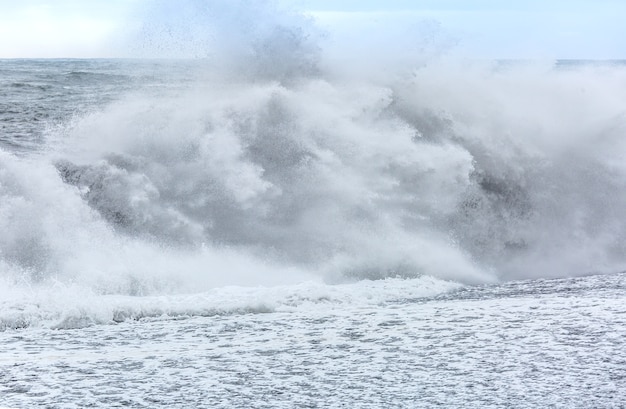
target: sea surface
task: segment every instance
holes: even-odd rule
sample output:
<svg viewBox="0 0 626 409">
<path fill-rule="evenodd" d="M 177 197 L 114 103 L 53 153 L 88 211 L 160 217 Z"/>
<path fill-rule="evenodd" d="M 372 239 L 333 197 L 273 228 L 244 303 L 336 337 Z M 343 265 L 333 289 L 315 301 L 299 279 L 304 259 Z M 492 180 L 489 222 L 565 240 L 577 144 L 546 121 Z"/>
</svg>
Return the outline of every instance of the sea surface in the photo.
<svg viewBox="0 0 626 409">
<path fill-rule="evenodd" d="M 297 32 L 273 32 L 271 45 L 224 60 L 0 60 L 0 407 L 31 408 L 139 407 L 154 408 L 330 408 L 513 407 L 620 408 L 626 405 L 626 67 L 621 62 L 434 61 L 410 70 L 352 73 L 326 59 Z"/>
</svg>

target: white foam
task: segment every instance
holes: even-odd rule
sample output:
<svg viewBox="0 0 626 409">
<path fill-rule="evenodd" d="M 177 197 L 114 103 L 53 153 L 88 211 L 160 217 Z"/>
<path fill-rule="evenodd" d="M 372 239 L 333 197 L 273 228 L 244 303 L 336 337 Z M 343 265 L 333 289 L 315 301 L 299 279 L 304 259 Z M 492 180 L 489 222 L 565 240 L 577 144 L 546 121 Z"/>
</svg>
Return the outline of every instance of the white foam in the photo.
<svg viewBox="0 0 626 409">
<path fill-rule="evenodd" d="M 458 288 L 459 284 L 428 277 L 413 279 L 392 278 L 374 281 L 364 280 L 352 283 L 330 285 L 317 281 L 311 281 L 290 285 L 246 287 L 232 286 L 221 287 L 208 291 L 183 294 L 133 296 L 96 294 L 92 288 L 78 285 L 65 285 L 58 283 L 47 286 L 15 287 L 5 288 L 0 294 L 0 330 L 28 327 L 46 327 L 63 329 L 80 328 L 98 324 L 113 324 L 128 320 L 151 319 L 165 319 L 181 317 L 248 314 L 275 312 L 291 312 L 321 308 L 338 308 L 360 306 L 372 306 L 432 296 Z"/>
<path fill-rule="evenodd" d="M 172 86 L 157 94 L 139 90 L 69 123 L 43 152 L 20 157 L 0 151 L 0 273 L 9 286 L 77 285 L 99 294 L 145 295 L 199 292 L 226 285 L 281 285 L 308 281 L 430 276 L 466 283 L 483 283 L 509 278 L 612 272 L 626 268 L 626 209 L 623 129 L 626 106 L 618 91 L 626 88 L 626 71 L 622 65 L 559 67 L 549 64 L 476 64 L 432 60 L 425 65 L 382 68 L 373 75 L 363 72 L 350 78 L 334 69 L 313 35 L 307 36 L 310 22 L 288 13 L 273 15 L 273 8 L 259 3 L 261 19 L 242 36 L 214 52 L 232 58 L 233 65 L 200 60 L 181 85 L 166 75 Z M 232 33 L 233 6 L 220 2 L 218 15 L 226 19 L 212 28 Z M 273 57 L 291 68 L 271 72 Z M 314 66 L 297 69 L 304 60 Z M 251 13 L 237 23 L 251 21 Z M 382 62 L 400 63 L 382 56 Z"/>
</svg>

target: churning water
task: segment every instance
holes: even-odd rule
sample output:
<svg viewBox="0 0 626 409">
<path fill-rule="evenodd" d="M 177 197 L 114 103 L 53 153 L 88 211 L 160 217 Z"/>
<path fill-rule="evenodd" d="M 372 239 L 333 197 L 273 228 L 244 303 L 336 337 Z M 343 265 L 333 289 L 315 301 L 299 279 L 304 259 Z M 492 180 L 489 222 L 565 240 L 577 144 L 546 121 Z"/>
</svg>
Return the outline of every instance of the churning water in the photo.
<svg viewBox="0 0 626 409">
<path fill-rule="evenodd" d="M 161 21 L 155 13 L 145 29 L 150 39 L 167 28 L 169 50 L 184 45 L 203 58 L 192 60 L 3 60 L 0 68 L 0 404 L 27 407 L 427 407 L 435 405 L 477 407 L 620 407 L 626 398 L 625 314 L 626 226 L 626 67 L 621 63 L 558 62 L 554 63 L 453 62 L 443 58 L 426 61 L 372 57 L 366 68 L 326 55 L 307 19 L 256 5 L 243 15 L 223 6 L 178 16 L 189 24 Z M 205 36 L 197 29 L 207 15 L 219 17 Z"/>
</svg>

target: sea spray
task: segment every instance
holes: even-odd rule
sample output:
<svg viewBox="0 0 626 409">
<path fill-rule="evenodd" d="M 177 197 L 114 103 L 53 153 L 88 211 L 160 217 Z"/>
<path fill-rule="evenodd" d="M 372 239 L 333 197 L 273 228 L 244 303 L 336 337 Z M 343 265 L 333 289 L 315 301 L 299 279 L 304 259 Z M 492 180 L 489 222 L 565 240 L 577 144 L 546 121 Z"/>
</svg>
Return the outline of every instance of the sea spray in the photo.
<svg viewBox="0 0 626 409">
<path fill-rule="evenodd" d="M 330 281 L 430 276 L 467 283 L 538 276 L 560 276 L 624 270 L 625 238 L 624 100 L 617 91 L 626 89 L 626 71 L 621 64 L 587 65 L 472 63 L 440 58 L 415 66 L 384 55 L 375 74 L 352 67 L 357 75 L 347 79 L 345 64 L 339 71 L 319 44 L 307 18 L 279 13 L 265 3 L 254 3 L 263 10 L 237 17 L 248 28 L 238 38 L 230 38 L 236 7 L 219 2 L 196 16 L 208 24 L 192 24 L 195 31 L 204 27 L 221 41 L 201 44 L 210 52 L 203 60 L 162 62 L 140 67 L 144 75 L 130 73 L 139 66 L 120 61 L 116 83 L 124 82 L 124 66 L 137 88 L 48 132 L 45 147 L 28 156 L 2 152 L 0 187 L 3 235 L 0 244 L 3 276 L 16 283 L 79 283 L 100 293 L 145 294 L 201 290 L 227 284 L 250 285 L 303 281 L 318 276 Z"/>
</svg>

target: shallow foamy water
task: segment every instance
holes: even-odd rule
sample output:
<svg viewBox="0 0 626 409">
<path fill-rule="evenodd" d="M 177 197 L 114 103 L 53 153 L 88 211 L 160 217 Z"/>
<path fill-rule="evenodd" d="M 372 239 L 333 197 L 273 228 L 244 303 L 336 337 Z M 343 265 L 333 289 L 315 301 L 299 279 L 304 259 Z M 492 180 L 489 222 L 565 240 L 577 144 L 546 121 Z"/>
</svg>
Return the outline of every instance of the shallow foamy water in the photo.
<svg viewBox="0 0 626 409">
<path fill-rule="evenodd" d="M 488 286 L 453 288 L 435 296 L 401 290 L 416 284 L 413 280 L 395 280 L 327 286 L 325 296 L 304 287 L 285 296 L 288 287 L 282 287 L 283 299 L 267 299 L 268 309 L 199 315 L 159 316 L 73 329 L 54 329 L 46 325 L 0 332 L 0 404 L 21 407 L 358 407 L 548 407 L 619 407 L 626 398 L 626 304 L 626 274 L 569 279 L 524 281 Z M 241 297 L 250 300 L 250 292 L 268 297 L 268 289 L 242 289 Z M 236 288 L 230 288 L 230 296 L 236 297 Z M 344 295 L 357 294 L 348 300 Z"/>
</svg>

